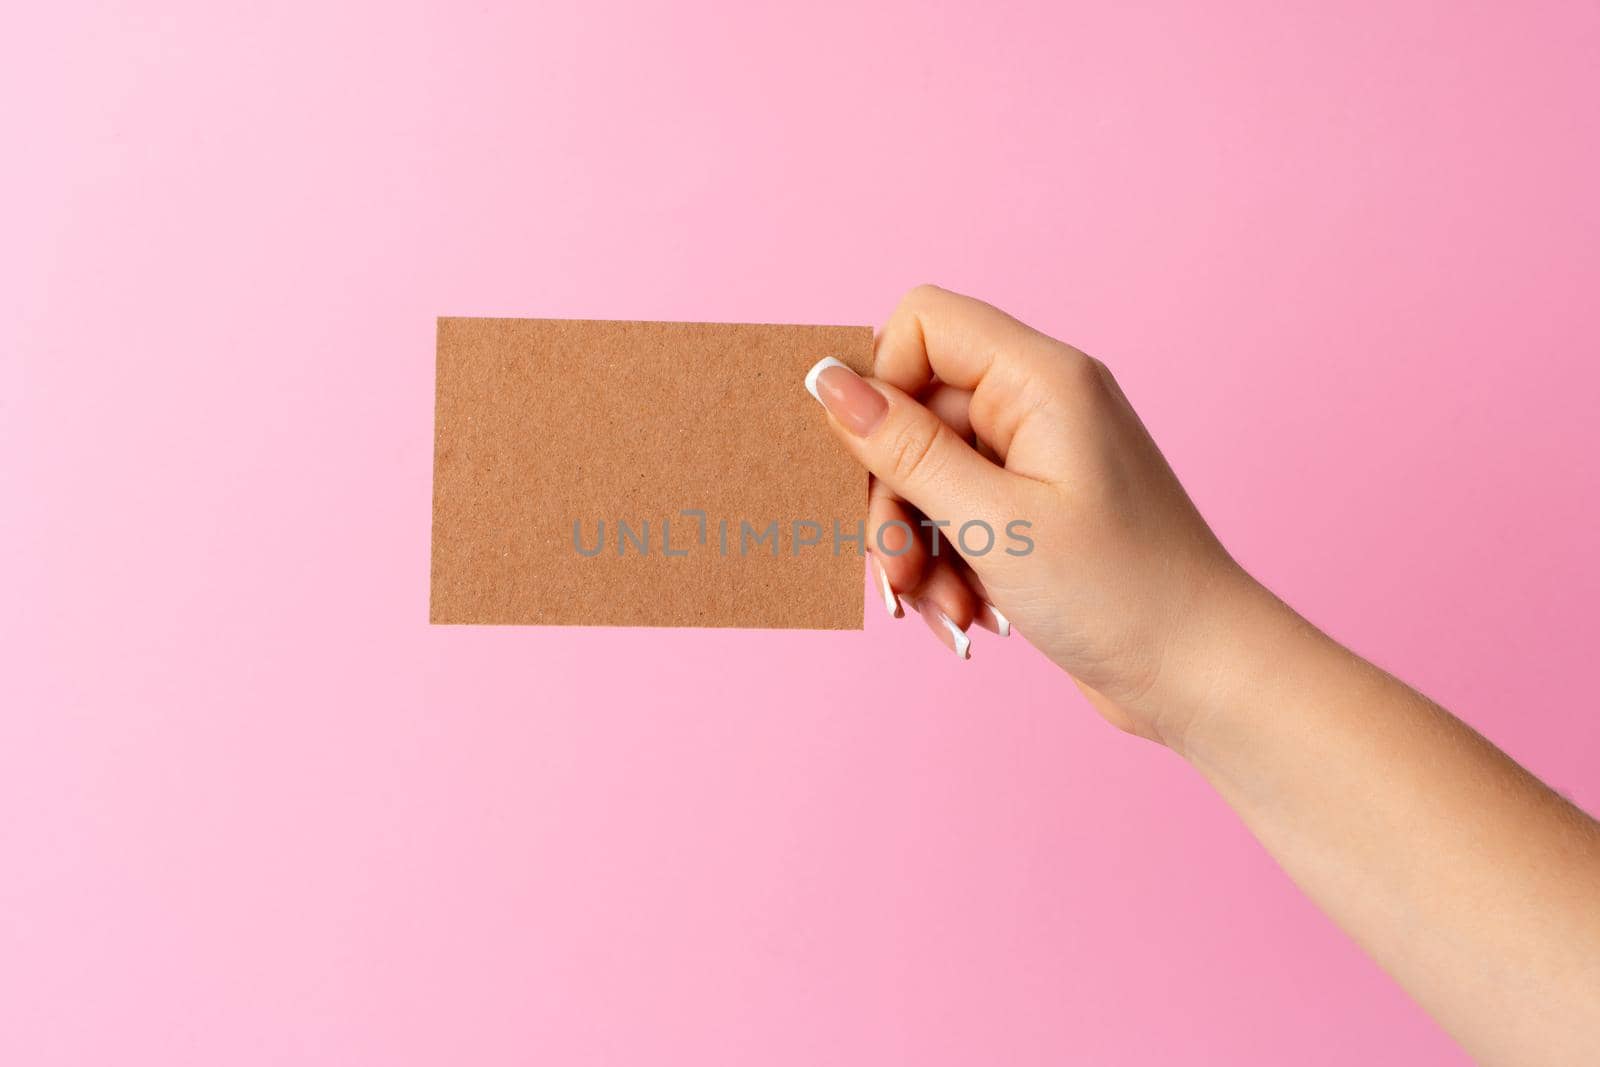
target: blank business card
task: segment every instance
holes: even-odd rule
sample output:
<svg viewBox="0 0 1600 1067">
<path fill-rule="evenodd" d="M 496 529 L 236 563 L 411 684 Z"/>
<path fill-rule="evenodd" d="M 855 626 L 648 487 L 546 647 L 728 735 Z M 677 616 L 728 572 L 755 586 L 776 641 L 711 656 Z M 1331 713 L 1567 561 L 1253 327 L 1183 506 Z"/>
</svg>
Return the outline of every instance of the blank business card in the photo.
<svg viewBox="0 0 1600 1067">
<path fill-rule="evenodd" d="M 872 365 L 872 331 L 866 327 L 471 318 L 440 318 L 438 324 L 430 619 L 435 623 L 855 629 L 862 627 L 862 547 L 868 476 L 828 432 L 821 410 L 802 385 L 806 370 L 829 355 L 865 375 Z"/>
</svg>

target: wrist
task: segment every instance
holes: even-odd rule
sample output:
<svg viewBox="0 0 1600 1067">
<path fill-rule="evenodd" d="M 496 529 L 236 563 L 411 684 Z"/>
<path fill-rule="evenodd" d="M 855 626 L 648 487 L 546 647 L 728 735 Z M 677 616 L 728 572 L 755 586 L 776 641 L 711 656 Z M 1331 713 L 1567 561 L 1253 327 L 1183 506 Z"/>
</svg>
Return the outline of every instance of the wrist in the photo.
<svg viewBox="0 0 1600 1067">
<path fill-rule="evenodd" d="M 1269 691 L 1282 681 L 1313 646 L 1328 642 L 1324 636 L 1246 572 L 1232 562 L 1206 579 L 1195 592 L 1184 625 L 1164 654 L 1160 682 L 1147 696 L 1148 713 L 1160 741 L 1191 763 L 1207 762 L 1226 749 L 1245 743 L 1253 724 L 1274 704 Z"/>
</svg>

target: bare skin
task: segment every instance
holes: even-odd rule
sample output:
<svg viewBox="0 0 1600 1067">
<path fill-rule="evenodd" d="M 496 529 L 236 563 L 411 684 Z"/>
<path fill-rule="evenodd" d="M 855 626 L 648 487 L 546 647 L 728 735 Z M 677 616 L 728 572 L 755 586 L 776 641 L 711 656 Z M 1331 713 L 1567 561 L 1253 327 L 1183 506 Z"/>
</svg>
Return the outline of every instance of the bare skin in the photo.
<svg viewBox="0 0 1600 1067">
<path fill-rule="evenodd" d="M 1011 623 L 1064 670 L 1112 725 L 1173 748 L 1206 778 L 1300 887 L 1412 994 L 1472 1055 L 1488 1065 L 1600 1063 L 1600 826 L 1443 709 L 1321 634 L 1242 570 L 1206 526 L 1105 365 L 977 300 L 922 286 L 907 295 L 879 335 L 873 379 L 830 367 L 813 383 L 833 431 L 873 475 L 869 527 L 903 521 L 920 534 L 908 540 L 893 526 L 874 559 L 890 610 L 917 609 L 941 643 L 965 656 L 972 624 L 1005 633 Z M 957 548 L 956 526 L 978 518 L 997 531 L 1025 518 L 1035 551 L 1008 555 L 1006 540 L 982 554 Z M 932 538 L 923 518 L 952 521 L 942 538 Z"/>
</svg>

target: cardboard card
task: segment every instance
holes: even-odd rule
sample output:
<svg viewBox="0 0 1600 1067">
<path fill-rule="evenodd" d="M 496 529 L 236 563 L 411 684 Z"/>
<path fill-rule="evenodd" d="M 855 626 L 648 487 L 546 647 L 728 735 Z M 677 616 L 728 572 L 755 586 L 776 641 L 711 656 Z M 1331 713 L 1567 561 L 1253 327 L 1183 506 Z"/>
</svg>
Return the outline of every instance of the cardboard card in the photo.
<svg viewBox="0 0 1600 1067">
<path fill-rule="evenodd" d="M 865 327 L 459 318 L 438 320 L 434 492 L 430 618 L 436 623 L 858 629 L 862 626 L 867 475 L 829 434 L 822 412 L 802 385 L 807 369 L 829 355 L 866 374 L 872 362 L 872 331 Z"/>
</svg>

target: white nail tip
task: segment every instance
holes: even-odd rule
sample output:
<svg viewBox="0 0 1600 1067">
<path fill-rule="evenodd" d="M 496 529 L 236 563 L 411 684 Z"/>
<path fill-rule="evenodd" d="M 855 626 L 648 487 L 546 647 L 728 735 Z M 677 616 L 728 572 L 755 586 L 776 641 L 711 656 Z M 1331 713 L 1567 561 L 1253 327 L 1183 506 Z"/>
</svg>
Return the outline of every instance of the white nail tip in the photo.
<svg viewBox="0 0 1600 1067">
<path fill-rule="evenodd" d="M 958 657 L 964 660 L 969 658 L 971 642 L 970 637 L 955 624 L 951 618 L 940 611 L 939 616 L 940 620 L 952 636 L 955 645 L 954 650 Z"/>
<path fill-rule="evenodd" d="M 871 563 L 876 575 L 885 607 L 891 618 L 898 618 L 902 616 L 902 612 L 900 602 L 890 585 L 885 572 L 875 559 Z"/>
<path fill-rule="evenodd" d="M 1008 618 L 997 608 L 993 604 L 987 605 L 988 609 L 993 615 L 997 625 L 998 635 L 1002 637 L 1010 636 L 1011 630 L 1011 625 Z"/>
<path fill-rule="evenodd" d="M 820 402 L 820 397 L 817 391 L 816 383 L 818 378 L 823 371 L 831 367 L 843 367 L 848 370 L 847 366 L 838 359 L 831 357 L 827 357 L 814 364 L 807 373 L 804 380 L 805 387 L 812 396 Z"/>
</svg>

